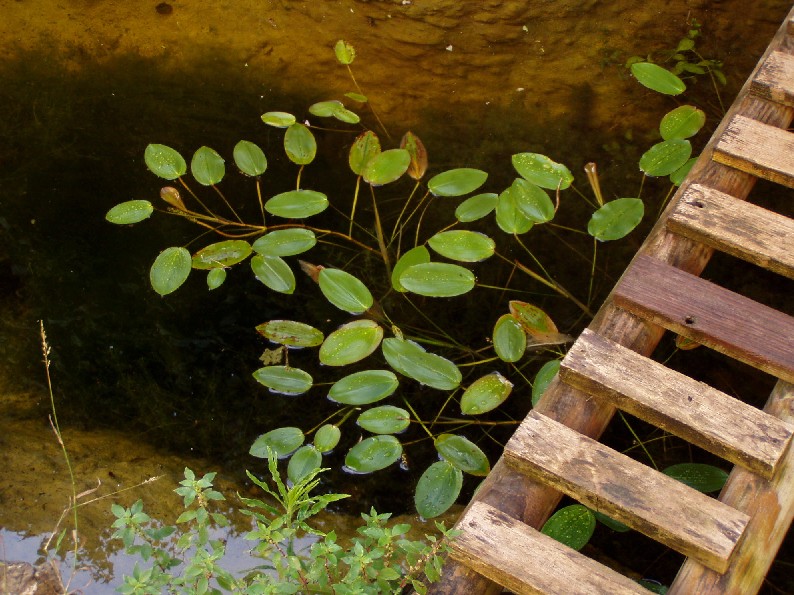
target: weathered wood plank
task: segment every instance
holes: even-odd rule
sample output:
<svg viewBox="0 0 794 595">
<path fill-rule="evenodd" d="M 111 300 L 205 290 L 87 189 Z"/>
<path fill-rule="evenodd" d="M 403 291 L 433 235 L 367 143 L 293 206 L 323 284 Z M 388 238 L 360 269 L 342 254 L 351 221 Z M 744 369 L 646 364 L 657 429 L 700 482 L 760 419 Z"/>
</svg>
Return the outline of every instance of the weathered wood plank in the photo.
<svg viewBox="0 0 794 595">
<path fill-rule="evenodd" d="M 729 122 L 728 126 L 714 148 L 713 159 L 718 162 L 765 179 L 794 188 L 794 135 L 786 130 L 737 114 Z"/>
<path fill-rule="evenodd" d="M 771 477 L 790 445 L 792 434 L 792 428 L 775 418 L 722 392 L 663 366 L 590 331 L 585 330 L 563 360 L 559 375 L 564 382 L 598 397 L 607 399 L 617 407 L 730 461 L 741 465 L 766 477 Z"/>
<path fill-rule="evenodd" d="M 469 565 L 478 572 L 515 593 L 537 595 L 559 594 L 578 595 L 647 595 L 648 591 L 632 580 L 587 557 L 492 507 L 482 502 L 475 502 L 460 519 L 457 528 L 463 532 L 451 542 L 453 558 Z"/>
<path fill-rule="evenodd" d="M 667 220 L 667 225 L 670 230 L 713 247 L 719 250 L 763 267 L 790 278 L 794 278 L 794 220 L 698 184 L 693 184 L 686 189 L 676 208 Z"/>
<path fill-rule="evenodd" d="M 788 382 L 794 381 L 794 318 L 650 257 L 637 256 L 612 293 L 616 304 L 626 310 L 732 357 L 754 366 Z"/>
<path fill-rule="evenodd" d="M 504 456 L 509 465 L 554 486 L 560 491 L 601 512 L 688 556 L 719 572 L 724 572 L 748 522 L 748 516 L 673 479 L 644 465 L 533 410 L 524 420 L 506 446 Z"/>
<path fill-rule="evenodd" d="M 670 588 L 668 595 L 724 595 L 729 594 L 752 595 L 758 592 L 781 544 L 788 533 L 794 514 L 794 449 L 790 449 L 786 456 L 780 471 L 770 482 L 739 467 L 734 468 L 720 496 L 721 501 L 748 514 L 751 519 L 745 531 L 745 537 L 735 553 L 731 566 L 726 573 L 717 573 L 690 559 L 686 561 Z M 764 410 L 786 422 L 794 423 L 794 385 L 779 381 L 772 392 Z"/>
<path fill-rule="evenodd" d="M 794 56 L 776 50 L 767 59 L 751 82 L 751 91 L 756 94 L 767 99 L 789 106 L 794 106 Z"/>
</svg>

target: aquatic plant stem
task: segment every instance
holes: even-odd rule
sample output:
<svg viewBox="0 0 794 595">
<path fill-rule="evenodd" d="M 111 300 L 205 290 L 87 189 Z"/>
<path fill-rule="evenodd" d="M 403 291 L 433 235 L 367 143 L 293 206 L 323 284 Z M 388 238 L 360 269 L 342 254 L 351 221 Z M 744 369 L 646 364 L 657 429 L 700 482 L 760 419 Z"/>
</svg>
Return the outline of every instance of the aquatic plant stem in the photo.
<svg viewBox="0 0 794 595">
<path fill-rule="evenodd" d="M 534 279 L 538 281 L 569 299 L 581 309 L 586 314 L 591 317 L 595 316 L 589 308 L 553 279 L 547 280 L 516 260 L 514 263 L 521 271 L 527 274 Z"/>
<path fill-rule="evenodd" d="M 392 271 L 388 251 L 385 242 L 375 195 L 374 188 L 371 184 L 370 186 L 375 222 L 376 235 L 378 244 L 386 269 L 386 274 L 387 278 L 391 278 Z"/>
<path fill-rule="evenodd" d="M 355 189 L 353 199 L 350 216 L 350 221 L 348 235 L 352 237 L 352 233 L 354 224 L 354 220 L 360 188 L 361 176 L 357 176 Z"/>
<path fill-rule="evenodd" d="M 257 177 L 256 182 L 256 188 L 258 201 L 260 208 L 262 219 L 263 226 L 267 225 L 266 224 L 266 218 L 263 203 L 260 180 Z"/>
<path fill-rule="evenodd" d="M 217 217 L 200 199 L 187 184 L 181 176 L 177 179 L 185 189 L 199 204 L 207 213 L 210 217 L 217 218 Z"/>
<path fill-rule="evenodd" d="M 214 183 L 212 187 L 220 197 L 233 214 L 237 220 L 241 223 L 243 222 L 239 215 L 231 205 L 222 192 Z"/>
<path fill-rule="evenodd" d="M 404 215 L 407 208 L 413 197 L 420 185 L 420 181 L 417 180 L 410 194 L 407 199 L 406 199 L 393 227 L 392 232 L 390 239 L 390 244 L 394 240 L 403 215 Z"/>
<path fill-rule="evenodd" d="M 367 99 L 367 104 L 381 129 L 383 131 L 387 138 L 391 139 L 391 136 L 383 123 L 378 115 L 371 102 Z M 361 96 L 367 97 L 359 85 L 355 77 L 349 64 L 345 64 L 348 71 L 350 77 L 356 89 Z"/>
</svg>

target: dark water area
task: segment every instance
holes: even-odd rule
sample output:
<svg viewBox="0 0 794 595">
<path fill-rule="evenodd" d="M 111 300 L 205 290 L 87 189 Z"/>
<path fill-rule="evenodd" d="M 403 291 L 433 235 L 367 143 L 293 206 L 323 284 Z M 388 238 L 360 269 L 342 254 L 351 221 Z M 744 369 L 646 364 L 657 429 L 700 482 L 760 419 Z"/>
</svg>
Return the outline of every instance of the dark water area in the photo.
<svg viewBox="0 0 794 595">
<path fill-rule="evenodd" d="M 195 274 L 179 291 L 162 299 L 148 287 L 149 266 L 161 249 L 171 245 L 201 246 L 209 241 L 184 220 L 162 216 L 127 228 L 104 221 L 106 210 L 124 200 L 157 198 L 161 183 L 143 165 L 143 150 L 151 141 L 172 146 L 187 156 L 205 144 L 231 161 L 232 146 L 241 138 L 258 142 L 270 161 L 263 180 L 267 197 L 293 187 L 296 170 L 283 155 L 282 132 L 262 124 L 260 114 L 278 109 L 308 118 L 306 106 L 353 90 L 345 68 L 335 62 L 332 46 L 344 37 L 359 50 L 353 71 L 397 143 L 407 129 L 419 135 L 429 150 L 431 175 L 453 167 L 473 167 L 489 171 L 488 191 L 498 192 L 514 179 L 509 156 L 522 150 L 544 153 L 569 166 L 582 193 L 590 195 L 581 167 L 595 160 L 607 198 L 635 195 L 641 185 L 636 160 L 656 140 L 658 119 L 677 103 L 645 90 L 625 74 L 624 59 L 674 47 L 695 17 L 704 25 L 697 47 L 705 56 L 723 60 L 728 83 L 720 92 L 728 106 L 790 7 L 785 2 L 669 2 L 662 9 L 632 3 L 422 2 L 388 1 L 171 2 L 172 11 L 156 11 L 157 2 L 23 0 L 2 3 L 0 89 L 0 410 L 4 419 L 0 442 L 6 461 L 22 457 L 23 465 L 5 469 L 31 469 L 26 489 L 60 465 L 47 421 L 48 405 L 37 322 L 43 319 L 53 351 L 52 369 L 61 425 L 73 431 L 75 452 L 87 460 L 86 475 L 143 477 L 163 471 L 178 475 L 187 458 L 218 470 L 238 487 L 243 470 L 261 464 L 246 453 L 257 435 L 281 425 L 314 426 L 333 410 L 320 388 L 298 398 L 272 395 L 250 377 L 266 344 L 253 327 L 274 317 L 321 322 L 328 331 L 349 318 L 322 302 L 310 280 L 298 274 L 298 289 L 290 299 L 265 289 L 244 266 L 232 270 L 223 288 L 208 293 L 203 277 Z M 346 449 L 360 436 L 349 431 L 336 453 L 326 458 L 330 488 L 354 494 L 349 511 L 370 507 L 410 513 L 413 485 L 435 454 L 432 448 L 409 450 L 409 469 L 351 477 L 340 472 Z M 541 230 L 527 242 L 559 280 L 577 295 L 587 295 L 592 245 L 570 234 Z M 346 166 L 351 135 L 317 132 L 321 153 L 304 174 L 305 184 L 339 198 L 345 212 L 355 183 Z M 593 304 L 596 309 L 651 226 L 669 185 L 649 179 L 642 190 L 647 203 L 644 225 L 618 246 L 600 246 Z M 480 293 L 452 313 L 444 303 L 422 303 L 428 316 L 443 326 L 456 324 L 456 338 L 479 346 L 484 343 L 483 312 L 490 318 L 496 306 Z M 0 527 L 33 535 L 49 530 L 55 504 L 34 515 L 28 500 L 0 490 Z M 562 331 L 576 333 L 588 322 L 577 308 L 548 289 L 523 283 L 524 298 L 548 310 Z M 252 184 L 228 169 L 222 188 L 243 217 L 259 213 Z M 722 114 L 708 80 L 691 83 L 686 100 L 706 109 L 710 131 Z M 581 229 L 587 217 L 584 202 L 568 191 L 557 222 Z M 512 426 L 478 437 L 494 461 Z M 379 195 L 396 211 L 412 185 L 403 182 Z M 771 279 L 767 302 L 786 310 L 788 287 Z M 528 395 L 514 395 L 506 413 L 518 420 L 528 409 Z M 325 264 L 343 267 L 352 255 L 339 249 L 324 249 Z M 477 276 L 497 284 L 505 282 L 508 271 L 482 266 Z M 428 212 L 428 229 L 452 220 L 451 209 Z M 734 275 L 734 264 L 714 262 L 715 279 Z M 296 352 L 289 361 L 307 365 L 316 355 Z M 419 428 L 403 438 L 407 442 L 424 437 Z M 362 108 L 366 123 L 374 129 L 376 121 Z M 22 478 L 2 475 L 5 486 Z M 397 311 L 408 324 L 415 314 Z M 342 225 L 330 214 L 324 223 Z M 468 477 L 466 494 L 477 484 Z"/>
</svg>

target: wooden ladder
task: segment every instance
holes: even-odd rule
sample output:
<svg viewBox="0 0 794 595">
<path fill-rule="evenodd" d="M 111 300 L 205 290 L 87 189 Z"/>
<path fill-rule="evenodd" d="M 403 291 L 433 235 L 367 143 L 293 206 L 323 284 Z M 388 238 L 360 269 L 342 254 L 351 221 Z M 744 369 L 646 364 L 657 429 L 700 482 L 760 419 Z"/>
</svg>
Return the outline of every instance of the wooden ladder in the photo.
<svg viewBox="0 0 794 595">
<path fill-rule="evenodd" d="M 794 114 L 794 8 L 789 15 L 696 164 L 605 303 L 564 359 L 558 376 L 512 437 L 502 456 L 458 522 L 461 535 L 452 542 L 453 554 L 434 593 L 498 593 L 504 587 L 517 593 L 574 594 L 649 593 L 641 585 L 537 531 L 565 494 L 687 556 L 669 594 L 732 593 L 743 595 L 757 592 L 791 523 L 794 508 L 794 318 L 698 277 L 715 249 L 794 280 L 794 210 L 779 214 L 745 202 L 758 176 L 794 189 L 794 133 L 787 130 Z M 710 498 L 596 441 L 618 409 L 629 413 L 735 464 L 719 499 Z M 769 373 L 779 380 L 762 411 L 649 359 L 666 329 Z"/>
</svg>

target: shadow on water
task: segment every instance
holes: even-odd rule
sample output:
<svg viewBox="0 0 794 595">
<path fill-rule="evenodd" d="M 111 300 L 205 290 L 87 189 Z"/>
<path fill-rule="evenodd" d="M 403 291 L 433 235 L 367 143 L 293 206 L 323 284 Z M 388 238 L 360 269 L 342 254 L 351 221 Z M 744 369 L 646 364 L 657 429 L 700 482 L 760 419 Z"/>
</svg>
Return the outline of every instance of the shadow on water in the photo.
<svg viewBox="0 0 794 595">
<path fill-rule="evenodd" d="M 44 391 L 37 320 L 44 320 L 53 349 L 53 372 L 62 427 L 73 429 L 75 457 L 106 459 L 86 469 L 86 477 L 124 477 L 127 486 L 159 470 L 132 472 L 151 463 L 177 476 L 187 456 L 238 481 L 242 470 L 259 464 L 246 453 L 255 436 L 280 425 L 314 426 L 332 410 L 321 389 L 294 399 L 269 394 L 250 377 L 265 344 L 252 329 L 270 318 L 324 319 L 326 332 L 347 319 L 323 304 L 299 296 L 317 295 L 309 280 L 299 277 L 295 299 L 288 300 L 264 289 L 246 270 L 233 270 L 224 287 L 211 293 L 198 274 L 175 294 L 161 299 L 148 286 L 149 264 L 163 247 L 191 243 L 198 233 L 181 219 L 163 217 L 123 229 L 103 221 L 108 207 L 125 200 L 156 197 L 160 184 L 143 166 L 143 149 L 150 141 L 171 145 L 186 155 L 205 144 L 228 156 L 238 139 L 251 139 L 268 154 L 267 195 L 292 187 L 296 170 L 281 156 L 281 132 L 261 125 L 260 114 L 273 109 L 305 114 L 306 105 L 350 91 L 345 72 L 334 63 L 330 45 L 345 36 L 361 50 L 355 71 L 396 138 L 412 128 L 428 147 L 432 173 L 463 165 L 487 170 L 492 191 L 511 183 L 509 155 L 522 151 L 541 151 L 570 166 L 583 193 L 589 193 L 579 173 L 585 162 L 597 160 L 607 196 L 631 196 L 638 190 L 637 158 L 654 141 L 656 122 L 673 105 L 627 81 L 621 65 L 626 56 L 675 43 L 684 31 L 690 3 L 673 3 L 663 27 L 657 12 L 620 20 L 620 7 L 588 3 L 531 13 L 524 2 L 487 3 L 479 12 L 455 2 L 446 12 L 410 3 L 350 1 L 333 10 L 320 3 L 280 2 L 257 14 L 242 41 L 228 28 L 242 18 L 238 12 L 205 24 L 179 16 L 193 8 L 176 3 L 169 21 L 150 14 L 115 34 L 102 17 L 102 9 L 124 13 L 123 5 L 102 2 L 72 3 L 76 17 L 63 23 L 64 41 L 51 31 L 31 48 L 21 43 L 2 66 L 0 137 L 0 387 L 8 434 L 18 436 L 13 457 L 31 456 L 25 494 L 61 464 L 46 422 L 49 404 Z M 739 23 L 730 24 L 731 3 L 700 3 L 698 16 L 714 29 L 713 55 L 724 57 L 731 76 L 726 98 L 736 92 L 782 18 L 785 7 L 747 16 L 757 25 L 758 39 L 747 41 Z M 355 494 L 349 509 L 408 510 L 414 484 L 435 453 L 412 450 L 408 470 L 351 478 L 339 472 L 347 444 L 323 462 L 332 468 L 330 487 Z M 560 279 L 587 280 L 591 245 L 544 229 L 527 241 Z M 351 136 L 320 132 L 321 154 L 305 175 L 308 185 L 348 201 L 354 181 L 342 170 Z M 650 219 L 621 246 L 600 248 L 597 296 L 602 300 L 651 225 Z M 490 329 L 481 329 L 483 304 L 474 298 L 453 314 L 435 302 L 422 305 L 434 320 L 455 321 L 463 340 L 480 345 Z M 524 285 L 535 303 L 551 311 L 562 331 L 577 332 L 585 322 L 571 303 Z M 0 490 L 1 526 L 25 532 L 24 516 L 35 516 L 21 494 Z M 231 174 L 223 189 L 243 215 L 258 212 L 251 185 Z M 583 212 L 572 194 L 559 223 L 581 228 Z M 96 30 L 96 44 L 65 33 L 78 19 Z M 350 255 L 333 248 L 322 253 L 325 263 L 341 267 Z M 658 204 L 666 189 L 649 181 L 643 193 Z M 499 285 L 508 273 L 484 268 L 477 275 Z M 527 410 L 527 398 L 518 398 L 507 412 L 518 420 Z M 428 223 L 449 221 L 449 212 L 428 212 Z M 122 441 L 124 449 L 109 448 L 91 437 Z M 41 514 L 49 520 L 61 512 L 53 502 Z M 140 496 L 166 502 L 165 489 Z M 493 443 L 504 442 L 512 430 L 492 433 Z M 694 88 L 708 106 L 711 90 Z M 50 523 L 37 519 L 34 532 L 46 531 Z M 346 26 L 347 10 L 356 15 L 353 30 Z M 0 438 L 0 446 L 11 452 L 11 439 Z M 396 189 L 394 197 L 407 195 L 408 186 Z M 715 109 L 708 125 L 715 126 L 720 116 Z M 417 429 L 405 441 L 423 438 Z"/>
</svg>

